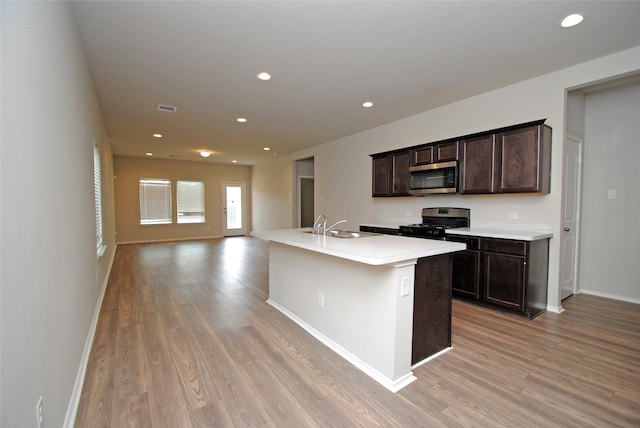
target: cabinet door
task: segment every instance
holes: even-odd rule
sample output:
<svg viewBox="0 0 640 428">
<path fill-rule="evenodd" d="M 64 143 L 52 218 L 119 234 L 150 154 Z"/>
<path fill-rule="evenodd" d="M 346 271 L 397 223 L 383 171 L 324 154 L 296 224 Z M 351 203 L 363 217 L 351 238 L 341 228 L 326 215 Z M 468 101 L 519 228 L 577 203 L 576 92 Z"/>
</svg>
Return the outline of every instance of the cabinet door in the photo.
<svg viewBox="0 0 640 428">
<path fill-rule="evenodd" d="M 526 277 L 526 258 L 522 256 L 509 255 L 505 254 L 485 252 L 483 268 L 484 298 L 486 302 L 521 311 L 524 307 L 524 292 Z"/>
<path fill-rule="evenodd" d="M 458 160 L 458 141 L 453 141 L 455 142 L 450 142 L 438 144 L 435 146 L 434 155 L 434 163 L 449 161 Z"/>
<path fill-rule="evenodd" d="M 446 240 L 452 242 L 466 243 L 467 249 L 463 251 L 452 253 L 452 292 L 456 295 L 476 299 L 480 299 L 480 265 L 481 261 L 480 244 L 480 238 L 471 236 L 447 235 Z"/>
<path fill-rule="evenodd" d="M 424 147 L 418 148 L 412 150 L 412 165 L 416 165 L 429 164 L 433 162 L 433 146 Z"/>
<path fill-rule="evenodd" d="M 476 300 L 480 298 L 479 276 L 480 270 L 480 252 L 473 250 L 465 250 L 452 254 L 452 290 L 454 294 L 461 296 L 472 298 Z"/>
<path fill-rule="evenodd" d="M 400 196 L 409 195 L 409 189 L 410 175 L 409 171 L 411 156 L 410 149 L 399 153 L 394 153 L 391 155 L 392 177 L 392 196 Z"/>
<path fill-rule="evenodd" d="M 542 191 L 542 146 L 540 136 L 541 125 L 514 130 L 498 134 L 498 149 L 501 154 L 501 165 L 499 185 L 497 191 L 502 192 L 535 192 Z"/>
<path fill-rule="evenodd" d="M 500 170 L 498 164 L 499 159 L 496 155 L 495 133 L 476 138 L 461 141 L 460 184 L 460 193 L 493 193 L 495 190 L 495 180 L 496 172 Z"/>
<path fill-rule="evenodd" d="M 414 292 L 414 306 L 412 352 L 411 364 L 414 364 L 438 352 L 451 346 L 451 254 L 441 255 L 418 259 L 415 269 Z"/>
<path fill-rule="evenodd" d="M 372 161 L 372 196 L 376 197 L 383 196 L 389 196 L 390 192 L 390 180 L 389 161 L 389 157 L 386 153 L 385 155 L 374 155 Z"/>
</svg>

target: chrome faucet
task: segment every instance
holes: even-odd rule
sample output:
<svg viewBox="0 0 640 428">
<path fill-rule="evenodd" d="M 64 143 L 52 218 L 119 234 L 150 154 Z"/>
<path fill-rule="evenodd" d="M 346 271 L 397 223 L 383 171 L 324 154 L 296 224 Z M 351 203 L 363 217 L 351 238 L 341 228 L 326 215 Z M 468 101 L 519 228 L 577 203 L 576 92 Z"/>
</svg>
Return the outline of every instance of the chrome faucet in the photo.
<svg viewBox="0 0 640 428">
<path fill-rule="evenodd" d="M 326 215 L 320 214 L 314 223 L 312 230 L 314 234 L 318 234 L 325 235 L 330 231 L 336 226 L 342 223 L 347 223 L 347 220 L 341 220 L 335 223 L 330 226 L 326 226 L 329 219 Z"/>
<path fill-rule="evenodd" d="M 343 223 L 347 223 L 347 220 L 341 220 L 335 223 L 327 228 L 326 225 L 326 221 L 325 219 L 325 223 L 324 232 L 325 234 L 329 232 L 331 230 L 336 226 L 339 224 Z"/>
<path fill-rule="evenodd" d="M 324 234 L 326 229 L 326 224 L 328 219 L 324 214 L 320 214 L 316 220 L 313 225 L 313 233 L 316 234 Z M 320 223 L 321 219 L 324 219 L 324 222 Z"/>
</svg>

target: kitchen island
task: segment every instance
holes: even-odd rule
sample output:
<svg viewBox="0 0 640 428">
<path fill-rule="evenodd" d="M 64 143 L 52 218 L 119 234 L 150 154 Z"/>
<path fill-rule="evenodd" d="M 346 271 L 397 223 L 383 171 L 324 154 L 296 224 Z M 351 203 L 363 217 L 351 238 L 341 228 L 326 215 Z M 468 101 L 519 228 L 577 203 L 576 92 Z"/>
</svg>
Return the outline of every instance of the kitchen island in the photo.
<svg viewBox="0 0 640 428">
<path fill-rule="evenodd" d="M 412 372 L 412 349 L 414 330 L 414 288 L 415 268 L 417 261 L 442 260 L 449 267 L 449 254 L 467 248 L 464 244 L 458 243 L 374 234 L 358 238 L 342 238 L 313 234 L 301 229 L 287 229 L 252 233 L 258 237 L 269 241 L 269 296 L 268 303 L 298 324 L 319 340 L 391 391 L 397 391 L 416 379 Z M 448 303 L 450 308 L 450 284 L 434 284 L 426 286 L 448 290 Z M 449 274 L 432 277 L 440 281 L 450 281 Z M 420 364 L 434 356 L 427 356 L 413 366 Z"/>
</svg>

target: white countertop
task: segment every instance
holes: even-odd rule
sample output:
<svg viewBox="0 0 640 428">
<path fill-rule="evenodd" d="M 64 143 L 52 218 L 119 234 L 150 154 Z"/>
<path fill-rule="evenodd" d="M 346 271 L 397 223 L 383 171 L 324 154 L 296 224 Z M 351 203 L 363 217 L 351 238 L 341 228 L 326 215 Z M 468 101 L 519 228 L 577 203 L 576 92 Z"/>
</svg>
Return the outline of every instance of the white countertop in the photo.
<svg viewBox="0 0 640 428">
<path fill-rule="evenodd" d="M 472 227 L 468 228 L 459 228 L 447 229 L 446 232 L 449 235 L 459 235 L 474 236 L 515 240 L 532 241 L 554 237 L 553 231 L 545 230 L 537 230 L 533 229 L 529 230 L 524 230 L 513 228 L 499 228 L 477 227 Z"/>
<path fill-rule="evenodd" d="M 287 229 L 263 231 L 253 231 L 252 235 L 265 240 L 276 242 L 320 253 L 371 265 L 380 265 L 391 264 L 431 256 L 464 250 L 466 245 L 460 243 L 377 234 L 373 236 L 357 238 L 340 238 L 303 232 L 308 229 Z"/>
</svg>

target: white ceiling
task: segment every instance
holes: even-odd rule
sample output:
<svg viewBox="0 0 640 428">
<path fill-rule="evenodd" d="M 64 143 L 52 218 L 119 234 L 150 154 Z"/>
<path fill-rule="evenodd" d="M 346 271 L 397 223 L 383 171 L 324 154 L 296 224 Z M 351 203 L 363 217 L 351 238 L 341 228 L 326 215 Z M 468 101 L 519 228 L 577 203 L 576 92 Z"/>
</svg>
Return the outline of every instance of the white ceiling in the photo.
<svg viewBox="0 0 640 428">
<path fill-rule="evenodd" d="M 153 151 L 153 157 L 228 163 L 256 164 L 274 155 L 292 152 L 409 116 L 480 93 L 632 47 L 640 45 L 640 1 L 188 1 L 71 1 L 114 154 L 140 156 Z M 586 18 L 577 28 L 561 29 L 558 22 L 571 12 L 581 12 Z M 255 77 L 261 71 L 271 72 L 273 79 L 265 83 Z M 175 113 L 157 111 L 159 103 L 178 107 Z M 213 156 L 206 160 L 199 157 L 198 150 L 213 150 Z M 366 99 L 376 103 L 371 109 L 360 107 Z M 248 123 L 236 123 L 236 117 L 247 117 Z M 153 138 L 152 133 L 164 134 L 162 139 Z"/>
</svg>

